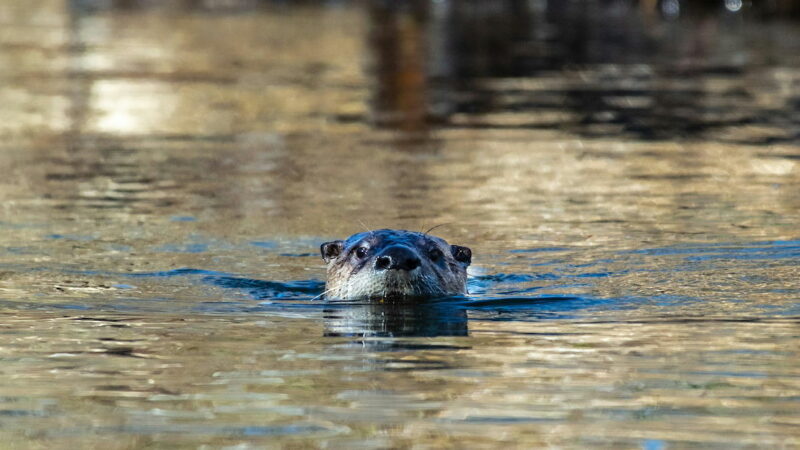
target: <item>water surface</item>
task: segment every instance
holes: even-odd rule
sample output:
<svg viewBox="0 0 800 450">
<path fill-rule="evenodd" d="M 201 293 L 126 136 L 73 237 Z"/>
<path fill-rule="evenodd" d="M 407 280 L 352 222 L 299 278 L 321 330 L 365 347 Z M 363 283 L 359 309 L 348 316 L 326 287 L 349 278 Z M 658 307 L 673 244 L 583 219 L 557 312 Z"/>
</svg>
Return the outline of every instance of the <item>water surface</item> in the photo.
<svg viewBox="0 0 800 450">
<path fill-rule="evenodd" d="M 41 1 L 32 6 L 0 1 L 0 170 L 0 304 L 4 319 L 0 328 L 0 436 L 7 447 L 88 448 L 454 447 L 789 448 L 800 445 L 800 127 L 800 38 L 792 4 L 753 5 L 730 2 L 706 8 L 675 10 L 675 3 L 497 2 L 495 8 L 445 1 L 390 7 L 382 4 L 233 2 Z M 318 244 L 371 228 L 426 229 L 439 224 L 436 234 L 473 250 L 469 297 L 412 305 L 321 302 L 324 274 Z"/>
</svg>

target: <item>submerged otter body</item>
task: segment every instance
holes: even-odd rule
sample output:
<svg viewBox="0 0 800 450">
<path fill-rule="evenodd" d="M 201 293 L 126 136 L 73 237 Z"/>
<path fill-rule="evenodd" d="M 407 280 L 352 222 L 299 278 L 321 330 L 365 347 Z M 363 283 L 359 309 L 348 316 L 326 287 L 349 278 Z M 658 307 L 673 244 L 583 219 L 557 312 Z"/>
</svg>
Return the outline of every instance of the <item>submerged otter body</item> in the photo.
<svg viewBox="0 0 800 450">
<path fill-rule="evenodd" d="M 383 229 L 356 234 L 343 241 L 339 240 L 321 244 L 321 254 L 327 265 L 326 297 L 330 299 L 352 300 L 365 299 L 421 299 L 466 294 L 466 270 L 471 262 L 471 250 L 466 247 L 450 245 L 443 239 L 423 233 L 401 230 Z"/>
</svg>

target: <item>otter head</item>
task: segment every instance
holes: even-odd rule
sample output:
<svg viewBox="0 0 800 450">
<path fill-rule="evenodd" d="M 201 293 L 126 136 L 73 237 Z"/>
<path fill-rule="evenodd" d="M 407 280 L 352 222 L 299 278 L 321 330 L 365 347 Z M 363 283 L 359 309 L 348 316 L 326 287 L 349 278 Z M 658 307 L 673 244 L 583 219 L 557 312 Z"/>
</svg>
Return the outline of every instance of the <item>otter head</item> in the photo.
<svg viewBox="0 0 800 450">
<path fill-rule="evenodd" d="M 321 244 L 321 254 L 327 265 L 326 298 L 348 300 L 365 299 L 419 299 L 466 294 L 466 270 L 471 262 L 471 250 L 466 247 L 451 245 L 441 238 L 417 232 L 384 229 L 356 234 L 343 241 L 339 240 Z"/>
</svg>

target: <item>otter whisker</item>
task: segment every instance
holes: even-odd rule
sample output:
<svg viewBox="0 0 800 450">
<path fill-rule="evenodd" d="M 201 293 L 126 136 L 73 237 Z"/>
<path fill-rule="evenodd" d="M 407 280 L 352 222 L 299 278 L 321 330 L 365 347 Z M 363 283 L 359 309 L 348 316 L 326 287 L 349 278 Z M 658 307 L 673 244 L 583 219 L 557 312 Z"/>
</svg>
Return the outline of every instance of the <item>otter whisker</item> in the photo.
<svg viewBox="0 0 800 450">
<path fill-rule="evenodd" d="M 366 226 L 362 220 L 361 219 L 357 219 L 358 222 L 371 237 L 373 233 L 373 232 L 371 228 Z"/>
<path fill-rule="evenodd" d="M 313 301 L 322 298 L 322 297 L 336 289 L 335 287 L 333 288 L 331 288 L 324 291 L 320 294 L 312 298 L 311 301 Z"/>
<path fill-rule="evenodd" d="M 444 223 L 436 225 L 432 227 L 423 233 L 423 235 L 426 235 L 432 231 L 440 227 L 448 225 L 450 225 L 454 222 L 446 222 L 448 223 Z"/>
</svg>

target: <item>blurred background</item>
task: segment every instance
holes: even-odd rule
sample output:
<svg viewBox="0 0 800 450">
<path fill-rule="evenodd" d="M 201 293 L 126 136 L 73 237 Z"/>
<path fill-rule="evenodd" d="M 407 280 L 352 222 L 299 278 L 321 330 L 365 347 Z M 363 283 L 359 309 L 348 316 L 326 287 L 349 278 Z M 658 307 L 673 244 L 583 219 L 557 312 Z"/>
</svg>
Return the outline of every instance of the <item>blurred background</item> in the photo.
<svg viewBox="0 0 800 450">
<path fill-rule="evenodd" d="M 798 63 L 798 3 L 790 0 L 736 1 L 447 1 L 256 1 L 45 0 L 2 3 L 0 121 L 6 179 L 0 191 L 10 214 L 54 214 L 77 221 L 124 217 L 159 221 L 177 214 L 211 219 L 198 227 L 222 223 L 242 233 L 266 225 L 268 233 L 348 234 L 362 225 L 419 227 L 446 222 L 465 223 L 458 235 L 482 225 L 503 239 L 533 231 L 555 216 L 579 229 L 587 220 L 602 221 L 580 235 L 621 234 L 607 221 L 628 222 L 626 233 L 711 233 L 707 240 L 740 236 L 742 226 L 765 237 L 787 236 L 784 226 L 797 224 Z M 642 231 L 642 220 L 660 229 Z M 748 214 L 766 208 L 775 214 Z"/>
</svg>

